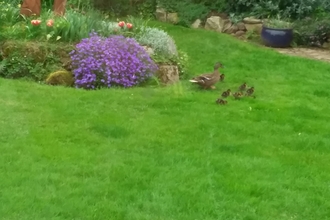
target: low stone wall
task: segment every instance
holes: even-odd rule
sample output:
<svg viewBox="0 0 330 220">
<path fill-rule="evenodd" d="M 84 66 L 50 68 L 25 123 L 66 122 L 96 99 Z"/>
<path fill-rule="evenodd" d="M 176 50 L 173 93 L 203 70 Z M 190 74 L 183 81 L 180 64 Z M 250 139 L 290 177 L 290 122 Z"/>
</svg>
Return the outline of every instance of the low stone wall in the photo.
<svg viewBox="0 0 330 220">
<path fill-rule="evenodd" d="M 254 32 L 260 34 L 261 32 L 263 21 L 259 19 L 252 17 L 248 17 L 244 18 L 241 22 L 235 23 L 230 20 L 225 14 L 224 16 L 211 16 L 206 20 L 205 25 L 203 25 L 201 19 L 197 19 L 191 26 L 191 28 L 202 28 L 222 33 L 226 33 L 238 37 L 244 36 L 246 32 Z M 177 13 L 168 13 L 165 9 L 158 7 L 156 11 L 156 19 L 163 22 L 167 22 L 175 24 L 179 21 L 179 17 Z"/>
</svg>

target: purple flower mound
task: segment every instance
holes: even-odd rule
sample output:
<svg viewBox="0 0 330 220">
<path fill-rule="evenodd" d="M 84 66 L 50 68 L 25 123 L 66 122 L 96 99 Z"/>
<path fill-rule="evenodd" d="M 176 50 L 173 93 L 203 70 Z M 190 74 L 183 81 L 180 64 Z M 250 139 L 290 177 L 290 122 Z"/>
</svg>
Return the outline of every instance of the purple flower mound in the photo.
<svg viewBox="0 0 330 220">
<path fill-rule="evenodd" d="M 144 81 L 153 75 L 157 70 L 157 66 L 150 57 L 143 47 L 138 44 L 135 39 L 130 38 L 126 38 L 123 36 L 112 36 L 108 38 L 99 37 L 96 33 L 91 33 L 89 38 L 84 39 L 76 45 L 76 49 L 70 53 L 72 61 L 73 72 L 75 77 L 75 84 L 77 88 L 93 89 L 103 87 L 109 87 L 117 85 L 125 87 L 131 87 Z"/>
</svg>

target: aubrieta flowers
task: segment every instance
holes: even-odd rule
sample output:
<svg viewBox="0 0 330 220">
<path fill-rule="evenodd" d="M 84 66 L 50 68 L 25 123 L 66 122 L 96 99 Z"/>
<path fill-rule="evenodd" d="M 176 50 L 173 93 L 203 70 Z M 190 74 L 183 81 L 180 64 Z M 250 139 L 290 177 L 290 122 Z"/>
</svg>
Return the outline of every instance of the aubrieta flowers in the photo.
<svg viewBox="0 0 330 220">
<path fill-rule="evenodd" d="M 150 57 L 143 47 L 138 44 L 135 39 L 116 35 L 105 38 L 101 37 L 96 33 L 91 33 L 89 38 L 84 39 L 76 45 L 76 49 L 70 53 L 73 71 L 75 78 L 75 84 L 77 88 L 93 89 L 103 87 L 110 87 L 118 85 L 125 87 L 131 87 L 144 81 L 153 75 L 157 70 L 157 66 Z"/>
</svg>

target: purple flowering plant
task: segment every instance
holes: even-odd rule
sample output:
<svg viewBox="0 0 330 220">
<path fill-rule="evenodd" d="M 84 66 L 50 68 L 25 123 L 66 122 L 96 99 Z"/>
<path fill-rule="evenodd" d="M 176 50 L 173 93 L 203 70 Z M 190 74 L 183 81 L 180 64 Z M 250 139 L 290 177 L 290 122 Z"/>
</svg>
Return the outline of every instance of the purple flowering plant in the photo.
<svg viewBox="0 0 330 220">
<path fill-rule="evenodd" d="M 100 36 L 96 33 L 92 32 L 89 38 L 83 39 L 70 54 L 72 62 L 72 67 L 75 79 L 75 84 L 76 88 L 94 89 L 102 87 L 109 87 L 116 86 L 131 87 L 145 81 L 153 75 L 157 70 L 157 66 L 142 46 L 139 45 L 135 39 L 125 37 L 120 35 L 116 35 L 105 38 Z"/>
</svg>

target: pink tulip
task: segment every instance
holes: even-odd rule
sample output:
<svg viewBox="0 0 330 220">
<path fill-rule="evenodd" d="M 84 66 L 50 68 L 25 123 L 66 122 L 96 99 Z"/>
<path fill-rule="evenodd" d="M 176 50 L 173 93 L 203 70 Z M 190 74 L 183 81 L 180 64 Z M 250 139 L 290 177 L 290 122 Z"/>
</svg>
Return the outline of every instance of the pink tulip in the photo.
<svg viewBox="0 0 330 220">
<path fill-rule="evenodd" d="M 128 29 L 130 29 L 134 26 L 130 23 L 127 23 L 126 25 Z"/>
<path fill-rule="evenodd" d="M 46 24 L 48 27 L 52 27 L 54 24 L 54 20 L 53 19 L 49 19 Z"/>
<path fill-rule="evenodd" d="M 125 22 L 124 21 L 120 21 L 118 24 L 119 27 L 123 28 L 125 26 Z"/>
<path fill-rule="evenodd" d="M 39 26 L 41 24 L 41 20 L 31 20 L 31 24 L 34 26 Z"/>
</svg>

